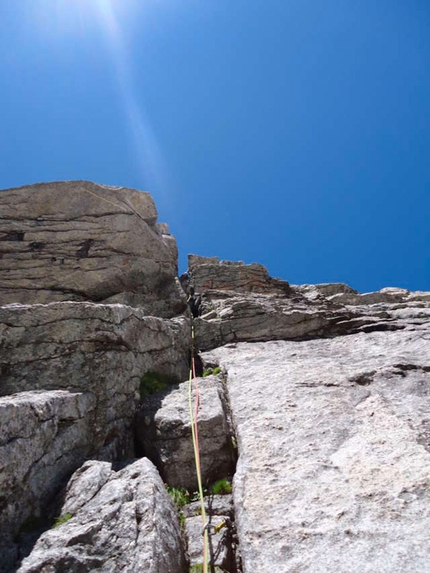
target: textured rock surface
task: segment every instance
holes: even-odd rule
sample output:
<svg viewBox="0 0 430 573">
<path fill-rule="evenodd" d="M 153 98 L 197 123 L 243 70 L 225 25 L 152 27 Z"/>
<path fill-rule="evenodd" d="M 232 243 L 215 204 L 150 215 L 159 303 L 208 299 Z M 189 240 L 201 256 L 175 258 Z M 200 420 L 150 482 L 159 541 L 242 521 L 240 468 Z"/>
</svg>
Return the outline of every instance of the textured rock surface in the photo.
<svg viewBox="0 0 430 573">
<path fill-rule="evenodd" d="M 410 309 L 402 331 L 361 333 L 348 336 L 302 342 L 286 341 L 231 345 L 205 354 L 210 362 L 218 361 L 227 370 L 230 401 L 238 438 L 239 458 L 234 481 L 234 503 L 244 573 L 303 572 L 398 572 L 425 573 L 430 561 L 429 527 L 430 523 L 430 345 L 429 308 L 419 310 L 419 318 L 413 324 Z M 391 310 L 394 321 L 396 312 L 402 314 L 405 309 Z"/>
<path fill-rule="evenodd" d="M 33 389 L 56 389 L 63 388 L 94 392 L 98 399 L 98 409 L 104 405 L 107 419 L 120 418 L 125 411 L 129 417 L 130 399 L 134 401 L 141 377 L 147 370 L 155 370 L 185 378 L 188 373 L 188 361 L 187 357 L 190 341 L 189 323 L 183 318 L 167 320 L 146 316 L 141 309 L 135 309 L 122 305 L 105 305 L 89 303 L 61 302 L 44 305 L 11 305 L 0 307 L 0 365 L 1 371 L 0 396 Z"/>
<path fill-rule="evenodd" d="M 14 541 L 21 524 L 30 518 L 40 515 L 41 508 L 45 506 L 61 484 L 86 458 L 91 448 L 92 442 L 93 425 L 95 417 L 95 398 L 89 393 L 73 393 L 66 391 L 39 392 L 36 391 L 0 398 L 0 554 L 2 558 L 0 568 L 12 566 L 17 557 L 17 547 Z"/>
<path fill-rule="evenodd" d="M 227 571 L 236 571 L 235 554 L 235 542 L 231 524 L 233 523 L 234 513 L 232 499 L 232 495 L 216 495 L 205 499 L 205 509 L 208 523 L 210 527 L 211 534 L 209 537 L 209 551 L 211 558 L 211 563 Z M 200 502 L 195 502 L 185 506 L 182 511 L 185 517 L 185 529 L 187 540 L 187 546 L 190 563 L 190 566 L 202 563 L 203 547 L 203 538 L 202 533 L 203 527 Z M 217 532 L 212 529 L 224 522 L 227 524 Z"/>
<path fill-rule="evenodd" d="M 197 481 L 191 430 L 188 391 L 188 381 L 167 392 L 146 397 L 137 415 L 136 428 L 136 437 L 144 452 L 157 466 L 165 482 L 172 486 L 180 486 L 193 491 L 197 489 Z M 219 479 L 232 474 L 234 466 L 233 450 L 227 412 L 223 403 L 223 385 L 215 375 L 198 379 L 200 391 L 198 426 L 202 479 L 204 484 L 210 484 Z M 195 394 L 193 390 L 193 403 L 195 400 Z"/>
<path fill-rule="evenodd" d="M 30 556 L 26 558 L 19 569 L 20 573 L 31 573 L 52 571 L 89 572 L 96 570 L 115 573 L 121 571 L 132 573 L 139 571 L 147 573 L 185 573 L 186 565 L 177 513 L 156 470 L 149 460 L 143 458 L 116 472 L 111 469 L 111 465 L 105 462 L 88 462 L 74 474 L 68 485 L 68 490 L 61 514 L 72 516 L 65 523 L 48 531 L 40 537 Z"/>
<path fill-rule="evenodd" d="M 46 305 L 11 305 L 0 308 L 0 388 L 2 416 L 0 449 L 1 483 L 1 518 L 8 526 L 0 527 L 10 541 L 10 533 L 16 531 L 29 514 L 35 515 L 46 502 L 46 495 L 55 493 L 55 487 L 89 457 L 113 460 L 134 456 L 133 421 L 139 398 L 139 386 L 142 375 L 150 369 L 185 378 L 188 372 L 189 324 L 182 318 L 167 320 L 145 316 L 142 310 L 119 305 L 99 305 L 91 303 L 60 302 Z M 16 547 L 11 546 L 12 555 Z"/>
<path fill-rule="evenodd" d="M 236 262 L 224 261 L 218 262 L 217 257 L 208 258 L 195 256 L 190 254 L 188 274 L 196 290 L 201 292 L 208 290 L 224 290 L 242 292 L 278 293 L 284 295 L 290 292 L 289 284 L 285 281 L 270 277 L 267 270 L 263 265 L 256 263 L 246 265 L 241 262 Z"/>
<path fill-rule="evenodd" d="M 163 316 L 172 316 L 182 311 L 184 306 L 175 281 L 177 273 L 177 250 L 174 238 L 167 234 L 167 227 L 156 223 L 157 212 L 150 194 L 120 187 L 110 187 L 83 181 L 68 181 L 41 184 L 0 192 L 0 305 L 17 302 L 24 303 L 41 303 L 67 300 L 84 301 L 102 301 L 114 296 L 120 297 L 112 301 L 127 303 L 130 298 L 151 313 L 157 312 Z"/>
<path fill-rule="evenodd" d="M 360 332 L 402 330 L 407 322 L 411 324 L 428 320 L 429 293 L 411 293 L 404 289 L 387 288 L 375 293 L 360 294 L 349 286 L 341 283 L 314 285 L 291 286 L 287 283 L 270 277 L 262 265 L 244 265 L 240 263 L 216 263 L 194 256 L 187 277 L 203 297 L 201 316 L 194 321 L 198 347 L 203 351 L 232 342 L 246 341 L 300 340 L 349 334 Z M 259 279 L 254 277 L 254 267 L 258 267 Z"/>
</svg>

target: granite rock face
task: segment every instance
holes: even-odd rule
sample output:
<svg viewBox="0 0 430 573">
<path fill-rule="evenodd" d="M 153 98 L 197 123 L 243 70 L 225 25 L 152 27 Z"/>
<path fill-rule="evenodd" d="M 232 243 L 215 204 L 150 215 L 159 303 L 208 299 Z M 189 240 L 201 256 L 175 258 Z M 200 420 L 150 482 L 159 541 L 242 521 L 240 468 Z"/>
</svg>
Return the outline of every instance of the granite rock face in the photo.
<svg viewBox="0 0 430 573">
<path fill-rule="evenodd" d="M 205 510 L 211 535 L 209 537 L 209 553 L 211 556 L 211 563 L 224 571 L 236 571 L 236 563 L 235 558 L 236 546 L 235 533 L 232 526 L 234 522 L 234 514 L 232 497 L 229 493 L 228 495 L 214 495 L 205 499 Z M 202 562 L 203 545 L 201 507 L 199 502 L 194 502 L 181 509 L 185 518 L 185 529 L 190 566 L 197 565 Z M 215 531 L 218 526 L 219 530 Z"/>
<path fill-rule="evenodd" d="M 156 464 L 165 482 L 174 487 L 182 487 L 192 491 L 198 490 L 191 430 L 188 391 L 189 386 L 187 381 L 179 385 L 171 391 L 146 397 L 136 417 L 136 436 L 144 454 Z M 202 478 L 203 484 L 208 485 L 233 473 L 235 462 L 232 441 L 232 436 L 222 382 L 216 376 L 208 376 L 197 380 L 200 390 L 198 421 L 198 428 Z M 194 389 L 191 396 L 195 405 L 196 394 Z"/>
<path fill-rule="evenodd" d="M 0 307 L 0 401 L 1 416 L 0 449 L 1 482 L 0 507 L 0 533 L 3 545 L 12 557 L 17 551 L 11 539 L 29 516 L 36 516 L 57 491 L 63 481 L 87 459 L 93 457 L 106 460 L 117 460 L 134 456 L 134 416 L 139 400 L 139 386 L 142 375 L 150 369 L 185 378 L 188 372 L 188 357 L 190 334 L 188 321 L 183 318 L 167 320 L 145 315 L 143 310 L 117 305 L 70 302 L 61 302 L 45 305 L 12 305 Z"/>
<path fill-rule="evenodd" d="M 70 181 L 39 184 L 0 192 L 0 305 L 18 302 L 28 304 L 58 301 L 102 301 L 128 303 L 134 300 L 134 306 L 144 307 L 147 313 L 170 317 L 183 311 L 185 307 L 175 280 L 177 273 L 177 251 L 175 239 L 168 234 L 167 225 L 157 225 L 157 212 L 150 194 L 120 187 L 110 187 L 84 181 Z"/>
<path fill-rule="evenodd" d="M 0 398 L 0 555 L 2 555 L 0 570 L 13 564 L 18 556 L 18 548 L 14 541 L 22 524 L 34 522 L 59 486 L 86 458 L 91 449 L 93 428 L 95 417 L 95 398 L 90 393 L 59 391 L 33 391 Z"/>
<path fill-rule="evenodd" d="M 148 573 L 183 573 L 187 571 L 180 527 L 176 511 L 156 470 L 149 460 L 143 458 L 117 471 L 113 470 L 110 463 L 90 461 L 84 464 L 73 476 L 68 484 L 66 497 L 61 512 L 64 523 L 48 531 L 41 536 L 29 557 L 24 560 L 18 571 L 22 573 L 40 573 L 49 571 L 90 572 L 97 570 L 107 573 L 144 571 Z"/>
<path fill-rule="evenodd" d="M 206 361 L 220 363 L 228 375 L 228 389 L 239 448 L 239 458 L 234 481 L 234 500 L 243 567 L 243 572 L 280 573 L 338 571 L 342 573 L 377 571 L 383 573 L 403 572 L 424 573 L 430 560 L 428 530 L 430 523 L 430 320 L 430 310 L 420 309 L 420 317 L 415 324 L 405 321 L 403 330 L 383 332 L 365 332 L 328 339 L 235 344 L 205 354 Z"/>
</svg>

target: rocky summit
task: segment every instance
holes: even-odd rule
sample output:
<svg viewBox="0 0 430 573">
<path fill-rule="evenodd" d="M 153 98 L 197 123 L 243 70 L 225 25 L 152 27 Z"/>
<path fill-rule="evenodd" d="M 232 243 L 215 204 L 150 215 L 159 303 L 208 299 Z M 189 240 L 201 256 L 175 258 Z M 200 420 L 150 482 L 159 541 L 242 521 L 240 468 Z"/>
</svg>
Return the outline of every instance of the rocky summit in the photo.
<svg viewBox="0 0 430 573">
<path fill-rule="evenodd" d="M 149 193 L 81 181 L 41 184 L 0 192 L 0 569 L 1 573 L 102 572 L 194 573 L 205 570 L 220 573 L 374 573 L 425 573 L 430 566 L 430 293 L 390 287 L 371 293 L 360 293 L 346 284 L 296 285 L 271 277 L 264 266 L 190 255 L 187 273 L 177 277 L 177 246 L 166 225 L 158 223 L 155 205 Z M 199 501 L 192 419 L 196 415 L 203 501 Z M 207 564 L 204 568 L 204 531 L 208 539 Z"/>
</svg>

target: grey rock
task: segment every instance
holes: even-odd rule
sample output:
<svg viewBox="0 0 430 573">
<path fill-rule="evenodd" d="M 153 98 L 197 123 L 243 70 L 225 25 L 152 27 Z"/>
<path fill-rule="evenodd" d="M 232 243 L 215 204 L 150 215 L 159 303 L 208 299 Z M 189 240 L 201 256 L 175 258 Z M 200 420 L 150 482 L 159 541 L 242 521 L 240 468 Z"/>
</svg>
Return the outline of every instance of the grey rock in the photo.
<svg viewBox="0 0 430 573">
<path fill-rule="evenodd" d="M 404 330 L 362 333 L 328 339 L 258 343 L 240 343 L 204 354 L 205 361 L 220 364 L 228 375 L 227 387 L 238 440 L 239 456 L 234 482 L 234 503 L 244 573 L 325 572 L 427 572 L 430 559 L 428 531 L 430 521 L 430 331 L 428 322 L 414 324 L 410 321 Z"/>
<path fill-rule="evenodd" d="M 224 495 L 213 495 L 204 497 L 205 509 L 207 516 L 227 516 L 230 520 L 234 519 L 233 499 L 231 494 Z M 201 515 L 201 505 L 200 501 L 194 501 L 182 507 L 182 512 L 186 518 Z"/>
<path fill-rule="evenodd" d="M 344 283 L 292 286 L 285 282 L 269 277 L 266 269 L 261 265 L 247 265 L 231 262 L 209 263 L 194 256 L 187 276 L 202 296 L 201 315 L 195 321 L 196 340 L 200 350 L 205 351 L 226 344 L 243 341 L 300 340 L 322 337 L 330 337 L 361 332 L 401 330 L 419 322 L 424 323 L 430 318 L 430 293 L 411 293 L 405 289 L 386 288 L 376 293 L 359 293 Z"/>
<path fill-rule="evenodd" d="M 231 571 L 231 566 L 234 561 L 232 553 L 232 543 L 229 528 L 226 526 L 216 532 L 212 530 L 209 536 L 209 556 L 211 564 L 219 567 L 223 570 Z M 197 517 L 192 517 L 185 520 L 185 531 L 187 538 L 187 544 L 190 566 L 203 563 L 203 526 L 201 516 Z M 226 520 L 226 516 L 221 516 L 212 519 L 210 525 L 214 527 Z"/>
<path fill-rule="evenodd" d="M 0 305 L 18 302 L 26 304 L 69 300 L 80 301 L 102 301 L 121 293 L 130 293 L 148 309 L 157 302 L 163 306 L 162 316 L 172 316 L 183 310 L 175 279 L 177 272 L 177 250 L 174 238 L 166 234 L 169 229 L 156 225 L 157 212 L 150 194 L 120 187 L 110 187 L 84 181 L 67 181 L 41 184 L 3 191 L 0 196 Z M 174 302 L 173 309 L 161 304 L 167 293 Z"/>
<path fill-rule="evenodd" d="M 190 385 L 186 382 L 166 392 L 149 396 L 145 398 L 136 418 L 136 437 L 144 452 L 157 466 L 165 482 L 174 487 L 180 486 L 192 491 L 198 489 L 191 429 L 188 391 Z M 210 484 L 221 478 L 232 474 L 234 463 L 233 450 L 228 418 L 223 401 L 223 385 L 217 377 L 210 376 L 197 379 L 200 389 L 198 427 L 202 480 L 204 484 Z M 196 394 L 194 389 L 192 393 L 193 405 L 195 402 Z"/>
<path fill-rule="evenodd" d="M 95 400 L 92 394 L 60 390 L 48 392 L 34 391 L 0 398 L 0 552 L 3 556 L 0 566 L 1 571 L 12 567 L 17 557 L 17 547 L 14 541 L 23 523 L 33 521 L 41 515 L 41 511 L 57 492 L 63 481 L 83 462 L 90 451 L 93 441 L 93 425 L 95 418 Z"/>
<path fill-rule="evenodd" d="M 110 468 L 110 464 L 92 461 L 85 464 L 74 475 L 68 485 L 68 490 L 61 515 L 71 517 L 61 525 L 44 533 L 39 539 L 29 557 L 24 560 L 18 571 L 22 573 L 50 572 L 89 572 L 97 570 L 107 573 L 121 571 L 132 573 L 143 570 L 147 573 L 185 573 L 187 569 L 177 513 L 156 470 L 149 460 L 143 458 L 116 472 Z"/>
<path fill-rule="evenodd" d="M 246 265 L 241 262 L 236 262 L 224 261 L 218 262 L 217 258 L 210 259 L 191 255 L 189 258 L 189 265 L 188 274 L 196 291 L 201 292 L 208 290 L 221 290 L 234 291 L 243 293 L 254 292 L 288 295 L 290 291 L 289 284 L 285 281 L 270 277 L 267 270 L 263 265 L 256 263 Z"/>
<path fill-rule="evenodd" d="M 1 423 L 0 430 L 0 531 L 7 534 L 2 543 L 11 561 L 16 553 L 11 538 L 28 518 L 39 514 L 61 482 L 90 456 L 109 461 L 134 456 L 134 415 L 139 402 L 139 388 L 141 377 L 148 371 L 158 371 L 183 378 L 188 374 L 189 324 L 185 318 L 166 320 L 145 315 L 142 310 L 119 305 L 99 305 L 92 303 L 60 302 L 46 305 L 11 305 L 0 308 L 0 396 Z"/>
<path fill-rule="evenodd" d="M 243 294 L 234 292 L 206 291 L 204 295 L 204 310 L 212 314 L 205 314 L 195 320 L 196 339 L 200 350 L 204 351 L 225 344 L 238 341 L 259 341 L 279 339 L 301 339 L 336 334 L 338 329 L 337 324 L 349 321 L 357 314 L 338 305 L 332 304 L 330 308 L 327 303 L 317 304 L 302 297 L 296 297 L 278 296 L 256 293 Z"/>
</svg>

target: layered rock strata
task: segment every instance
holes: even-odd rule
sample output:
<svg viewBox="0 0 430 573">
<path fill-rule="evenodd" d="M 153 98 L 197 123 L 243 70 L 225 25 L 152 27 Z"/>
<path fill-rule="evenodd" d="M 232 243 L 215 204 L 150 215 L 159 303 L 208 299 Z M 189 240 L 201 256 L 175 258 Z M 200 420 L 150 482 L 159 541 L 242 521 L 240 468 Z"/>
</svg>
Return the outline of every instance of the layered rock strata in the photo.
<svg viewBox="0 0 430 573">
<path fill-rule="evenodd" d="M 360 294 L 349 286 L 341 283 L 297 286 L 269 277 L 263 265 L 245 265 L 241 263 L 224 262 L 191 256 L 190 267 L 186 276 L 186 282 L 194 286 L 202 298 L 201 315 L 195 321 L 196 338 L 199 348 L 204 351 L 233 342 L 246 341 L 301 340 L 350 334 L 362 332 L 402 330 L 407 323 L 416 324 L 428 321 L 427 310 L 429 298 L 429 293 L 411 292 L 404 289 L 387 288 L 375 293 Z M 254 267 L 259 267 L 259 279 L 255 280 Z M 214 280 L 218 272 L 221 277 L 221 281 Z"/>
<path fill-rule="evenodd" d="M 96 301 L 119 302 L 145 308 L 146 313 L 169 317 L 182 312 L 186 306 L 176 284 L 177 269 L 177 251 L 175 239 L 168 233 L 167 225 L 157 224 L 157 212 L 151 196 L 147 193 L 120 187 L 108 187 L 85 181 L 71 181 L 39 184 L 0 192 L 0 304 L 17 303 L 31 304 L 58 301 Z"/>
</svg>

